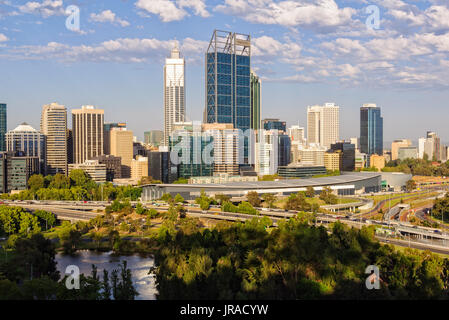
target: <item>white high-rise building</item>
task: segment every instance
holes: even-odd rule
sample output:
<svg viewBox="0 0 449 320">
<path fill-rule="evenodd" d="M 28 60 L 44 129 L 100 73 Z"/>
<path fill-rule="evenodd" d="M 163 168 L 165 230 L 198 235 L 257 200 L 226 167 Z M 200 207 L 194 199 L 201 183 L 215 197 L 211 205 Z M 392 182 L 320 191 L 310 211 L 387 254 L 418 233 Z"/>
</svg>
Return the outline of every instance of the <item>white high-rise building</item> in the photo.
<svg viewBox="0 0 449 320">
<path fill-rule="evenodd" d="M 278 165 L 278 156 L 279 152 L 278 137 L 278 130 L 261 130 L 258 134 L 259 141 L 255 145 L 255 151 L 256 157 L 255 170 L 260 176 L 267 175 L 272 175 L 277 173 Z"/>
<path fill-rule="evenodd" d="M 332 144 L 339 140 L 339 107 L 333 103 L 327 103 L 323 106 L 309 106 L 307 109 L 307 137 L 308 143 L 318 144 L 329 148 Z"/>
<path fill-rule="evenodd" d="M 171 52 L 171 56 L 167 58 L 164 68 L 164 145 L 168 146 L 170 133 L 173 131 L 173 123 L 178 122 L 185 122 L 185 59 L 180 57 L 180 52 L 177 46 L 176 46 Z"/>
<path fill-rule="evenodd" d="M 46 136 L 46 174 L 51 174 L 53 175 L 57 173 L 68 174 L 67 157 L 68 152 L 67 147 L 67 111 L 65 106 L 54 103 L 42 106 L 42 110 L 40 126 L 41 133 Z"/>
<path fill-rule="evenodd" d="M 95 107 L 90 105 L 82 106 L 82 109 L 73 109 L 72 112 L 73 147 L 73 159 L 75 164 L 83 164 L 85 161 L 104 154 L 104 110 L 100 109 L 95 109 Z"/>
<path fill-rule="evenodd" d="M 300 127 L 299 125 L 294 125 L 288 128 L 288 135 L 290 138 L 292 143 L 295 142 L 296 142 L 299 144 L 304 144 L 305 142 L 304 127 Z"/>
<path fill-rule="evenodd" d="M 14 129 L 7 132 L 5 136 L 6 144 L 6 151 L 17 152 L 22 152 L 25 156 L 34 157 L 38 157 L 40 166 L 39 170 L 40 174 L 45 172 L 45 135 L 44 135 L 26 123 L 23 123 Z"/>
</svg>

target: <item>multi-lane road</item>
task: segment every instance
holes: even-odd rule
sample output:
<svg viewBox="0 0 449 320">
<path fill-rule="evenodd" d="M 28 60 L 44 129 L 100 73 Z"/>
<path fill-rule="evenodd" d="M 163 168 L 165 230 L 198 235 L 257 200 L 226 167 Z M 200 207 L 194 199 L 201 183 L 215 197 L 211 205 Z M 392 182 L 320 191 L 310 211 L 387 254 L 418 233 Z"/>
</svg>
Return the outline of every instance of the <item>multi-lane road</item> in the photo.
<svg viewBox="0 0 449 320">
<path fill-rule="evenodd" d="M 322 214 L 318 213 L 316 217 L 316 223 L 327 226 L 334 222 L 339 221 L 353 227 L 360 228 L 363 226 L 376 225 L 381 228 L 385 228 L 394 229 L 397 235 L 401 235 L 408 239 L 405 244 L 402 240 L 378 238 L 380 241 L 394 243 L 398 245 L 414 247 L 420 249 L 427 249 L 436 252 L 443 253 L 449 253 L 449 234 L 445 233 L 438 229 L 414 226 L 410 224 L 400 222 L 392 221 L 387 222 L 370 220 L 354 216 L 337 216 L 329 214 Z M 101 214 L 107 204 L 106 202 L 86 202 L 54 201 L 8 201 L 3 204 L 10 205 L 21 206 L 31 211 L 40 210 L 52 211 L 59 219 L 65 219 L 73 222 L 80 221 L 87 221 Z M 197 205 L 187 205 L 185 208 L 188 216 L 206 219 L 234 221 L 243 221 L 254 218 L 254 215 L 216 211 L 212 210 L 201 210 Z M 269 216 L 273 222 L 273 226 L 277 226 L 278 222 L 283 219 L 288 219 L 296 215 L 297 211 L 287 211 L 279 209 L 265 209 L 259 208 L 259 212 L 260 216 Z M 153 208 L 163 212 L 168 210 L 168 206 L 164 205 L 147 204 L 146 208 Z"/>
</svg>

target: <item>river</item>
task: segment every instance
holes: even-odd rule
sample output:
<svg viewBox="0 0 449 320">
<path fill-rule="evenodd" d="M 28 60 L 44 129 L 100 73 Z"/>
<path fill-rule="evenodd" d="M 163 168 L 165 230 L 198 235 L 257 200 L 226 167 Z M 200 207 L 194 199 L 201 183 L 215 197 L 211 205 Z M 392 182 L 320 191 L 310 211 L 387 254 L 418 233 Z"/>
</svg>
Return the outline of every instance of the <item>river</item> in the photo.
<svg viewBox="0 0 449 320">
<path fill-rule="evenodd" d="M 92 268 L 92 264 L 96 265 L 98 269 L 97 273 L 102 279 L 103 271 L 106 267 L 110 275 L 112 270 L 117 269 L 123 260 L 127 260 L 127 266 L 131 271 L 134 285 L 139 294 L 136 298 L 138 300 L 156 300 L 155 295 L 157 292 L 155 285 L 155 280 L 154 275 L 149 275 L 148 273 L 150 268 L 154 265 L 154 261 L 152 257 L 143 257 L 138 255 L 122 256 L 115 256 L 110 252 L 98 252 L 86 250 L 79 250 L 73 255 L 56 254 L 57 268 L 61 274 L 61 277 L 64 277 L 66 267 L 70 265 L 75 265 L 79 267 L 81 273 L 86 275 L 91 275 Z"/>
</svg>

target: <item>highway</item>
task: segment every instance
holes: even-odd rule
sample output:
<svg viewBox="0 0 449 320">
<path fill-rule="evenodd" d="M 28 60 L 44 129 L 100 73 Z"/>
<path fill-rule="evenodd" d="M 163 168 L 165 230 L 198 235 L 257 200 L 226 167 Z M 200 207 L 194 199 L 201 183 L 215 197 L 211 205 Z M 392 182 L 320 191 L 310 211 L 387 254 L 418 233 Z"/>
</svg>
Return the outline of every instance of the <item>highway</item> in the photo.
<svg viewBox="0 0 449 320">
<path fill-rule="evenodd" d="M 316 219 L 316 223 L 326 225 L 339 221 L 350 226 L 358 228 L 374 224 L 383 227 L 390 227 L 395 229 L 396 233 L 411 239 L 405 244 L 397 239 L 388 239 L 392 244 L 394 240 L 398 245 L 405 246 L 412 245 L 419 249 L 449 253 L 449 246 L 444 246 L 449 243 L 449 234 L 442 232 L 438 229 L 414 226 L 413 225 L 394 221 L 388 221 L 390 222 L 369 220 L 352 216 L 337 216 L 329 214 L 322 214 L 318 213 Z M 31 211 L 40 210 L 46 210 L 52 212 L 60 219 L 66 219 L 73 222 L 80 221 L 87 221 L 104 213 L 100 212 L 84 211 L 88 208 L 100 209 L 105 207 L 105 203 L 94 204 L 90 203 L 77 204 L 60 202 L 51 204 L 25 203 L 9 202 L 4 205 L 21 206 Z M 208 219 L 231 221 L 245 221 L 257 216 L 247 214 L 215 211 L 210 210 L 204 211 L 193 205 L 185 207 L 187 216 Z M 297 212 L 291 211 L 287 212 L 279 209 L 267 210 L 259 210 L 259 216 L 269 216 L 273 222 L 273 226 L 277 226 L 280 219 L 288 219 L 295 216 Z M 147 208 L 152 208 L 164 212 L 168 211 L 168 206 L 164 206 L 146 205 Z"/>
</svg>

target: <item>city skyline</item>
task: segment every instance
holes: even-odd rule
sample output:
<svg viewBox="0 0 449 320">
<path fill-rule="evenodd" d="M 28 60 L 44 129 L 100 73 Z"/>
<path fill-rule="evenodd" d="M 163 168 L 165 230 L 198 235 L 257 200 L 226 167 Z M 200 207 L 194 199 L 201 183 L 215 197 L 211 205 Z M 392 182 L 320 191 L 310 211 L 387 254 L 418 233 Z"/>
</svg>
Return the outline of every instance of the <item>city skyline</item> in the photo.
<svg viewBox="0 0 449 320">
<path fill-rule="evenodd" d="M 2 102 L 8 103 L 9 131 L 24 120 L 38 128 L 41 106 L 56 101 L 67 106 L 70 110 L 89 103 L 106 110 L 108 122 L 128 117 L 130 111 L 140 117 L 129 117 L 129 125 L 142 140 L 144 131 L 162 129 L 163 117 L 162 72 L 162 62 L 177 38 L 187 62 L 186 75 L 187 119 L 200 120 L 204 109 L 204 53 L 212 30 L 219 29 L 249 33 L 252 37 L 254 59 L 252 63 L 263 84 L 261 118 L 274 117 L 287 120 L 289 125 L 300 123 L 304 127 L 306 120 L 305 110 L 307 106 L 332 101 L 341 106 L 341 138 L 357 137 L 358 127 L 351 125 L 357 120 L 359 106 L 371 102 L 381 106 L 386 120 L 384 126 L 384 140 L 388 142 L 400 138 L 409 138 L 415 142 L 428 130 L 437 131 L 444 141 L 449 140 L 449 128 L 445 125 L 444 117 L 436 117 L 432 114 L 444 113 L 449 94 L 443 90 L 447 85 L 443 76 L 448 61 L 447 46 L 448 33 L 443 21 L 435 18 L 437 11 L 443 16 L 449 12 L 447 5 L 440 3 L 400 1 L 397 8 L 381 1 L 371 1 L 380 7 L 381 19 L 381 30 L 367 30 L 365 24 L 367 15 L 364 11 L 366 5 L 355 1 L 324 1 L 320 4 L 308 4 L 304 1 L 296 3 L 298 15 L 309 7 L 317 13 L 308 21 L 285 16 L 269 19 L 273 12 L 268 1 L 255 5 L 253 9 L 261 14 L 259 19 L 253 15 L 244 15 L 246 7 L 239 13 L 230 1 L 195 1 L 199 6 L 182 6 L 172 1 L 172 16 L 164 11 L 156 12 L 149 1 L 142 0 L 117 3 L 101 2 L 80 5 L 81 31 L 75 32 L 65 29 L 66 16 L 61 11 L 73 1 L 57 1 L 63 4 L 50 8 L 31 8 L 26 0 L 17 5 L 7 1 L 0 2 L 0 65 L 6 76 L 0 80 Z M 406 18 L 400 18 L 400 11 L 410 18 L 413 11 L 416 20 L 413 24 L 405 25 Z M 30 119 L 22 119 L 22 113 L 12 110 L 25 110 Z M 62 75 L 66 80 L 58 84 L 53 80 Z M 392 121 L 401 117 L 407 114 L 407 121 Z M 336 19 L 317 19 L 320 17 L 333 17 Z"/>
</svg>

